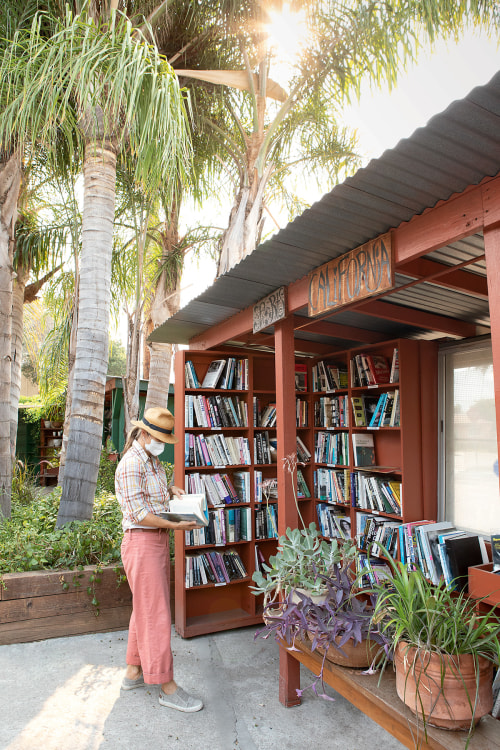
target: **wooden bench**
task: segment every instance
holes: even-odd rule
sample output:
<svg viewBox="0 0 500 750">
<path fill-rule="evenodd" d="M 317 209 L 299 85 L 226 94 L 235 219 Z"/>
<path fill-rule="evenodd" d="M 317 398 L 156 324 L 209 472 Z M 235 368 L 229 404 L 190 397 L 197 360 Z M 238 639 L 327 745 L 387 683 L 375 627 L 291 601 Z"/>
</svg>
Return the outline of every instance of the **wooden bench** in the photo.
<svg viewBox="0 0 500 750">
<path fill-rule="evenodd" d="M 380 674 L 367 675 L 358 670 L 338 666 L 326 661 L 323 673 L 325 683 L 381 726 L 410 750 L 465 750 L 467 732 L 452 732 L 428 727 L 426 740 L 422 726 L 396 694 L 395 674 L 387 669 L 379 683 Z M 323 657 L 311 651 L 307 644 L 301 643 L 298 651 L 288 651 L 280 644 L 280 701 L 286 706 L 298 705 L 301 699 L 297 697 L 296 691 L 300 686 L 300 663 L 315 674 L 319 674 Z M 468 750 L 494 750 L 500 747 L 500 722 L 491 716 L 486 716 L 479 722 L 470 741 Z"/>
</svg>

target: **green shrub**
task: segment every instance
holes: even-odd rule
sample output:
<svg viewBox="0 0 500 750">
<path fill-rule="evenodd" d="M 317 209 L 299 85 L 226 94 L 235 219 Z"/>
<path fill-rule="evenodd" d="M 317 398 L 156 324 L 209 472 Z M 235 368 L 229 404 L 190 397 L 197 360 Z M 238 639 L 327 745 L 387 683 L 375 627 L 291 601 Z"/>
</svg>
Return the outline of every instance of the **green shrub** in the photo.
<svg viewBox="0 0 500 750">
<path fill-rule="evenodd" d="M 38 496 L 28 504 L 22 502 L 15 494 L 12 498 L 12 517 L 0 523 L 0 573 L 20 572 L 47 569 L 71 569 L 81 565 L 106 565 L 120 562 L 120 548 L 122 536 L 121 520 L 122 516 L 120 508 L 115 496 L 110 493 L 100 492 L 95 500 L 92 520 L 73 522 L 60 529 L 55 528 L 61 493 L 60 488 L 55 488 L 51 493 Z"/>
</svg>

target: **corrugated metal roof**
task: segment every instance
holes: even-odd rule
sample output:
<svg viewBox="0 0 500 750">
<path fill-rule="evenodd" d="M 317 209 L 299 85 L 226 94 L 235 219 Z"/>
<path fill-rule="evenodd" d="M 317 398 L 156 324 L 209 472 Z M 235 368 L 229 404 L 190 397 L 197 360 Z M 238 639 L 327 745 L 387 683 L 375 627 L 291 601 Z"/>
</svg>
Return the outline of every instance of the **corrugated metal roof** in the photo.
<svg viewBox="0 0 500 750">
<path fill-rule="evenodd" d="M 150 340 L 187 343 L 190 338 L 255 303 L 280 286 L 286 286 L 301 278 L 318 266 L 370 240 L 468 187 L 479 183 L 484 177 L 496 175 L 500 170 L 500 71 L 486 85 L 475 88 L 463 99 L 452 103 L 444 112 L 433 117 L 425 127 L 420 128 L 338 186 L 235 266 L 198 297 L 179 311 L 151 334 Z M 390 295 L 391 302 L 436 312 L 444 316 L 488 325 L 488 303 L 483 300 L 472 300 L 469 295 L 442 289 L 432 284 L 420 284 L 416 287 Z M 452 265 L 483 254 L 482 236 L 477 234 L 427 255 L 438 262 Z M 394 324 L 389 328 L 396 335 L 419 335 L 419 329 Z M 478 261 L 469 270 L 485 275 L 484 261 Z M 345 313 L 335 313 L 335 322 L 341 322 Z"/>
</svg>

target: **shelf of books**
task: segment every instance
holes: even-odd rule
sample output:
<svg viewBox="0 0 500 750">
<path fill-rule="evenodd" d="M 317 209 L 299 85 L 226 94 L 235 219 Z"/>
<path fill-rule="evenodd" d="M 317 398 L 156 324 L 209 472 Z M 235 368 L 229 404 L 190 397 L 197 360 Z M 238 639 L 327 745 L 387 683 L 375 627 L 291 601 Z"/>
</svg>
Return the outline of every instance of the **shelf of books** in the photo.
<svg viewBox="0 0 500 750">
<path fill-rule="evenodd" d="M 422 421 L 421 412 L 424 395 L 421 374 L 425 359 L 421 352 L 433 343 L 408 340 L 396 340 L 320 357 L 311 363 L 313 430 L 313 488 L 316 507 L 316 521 L 324 537 L 355 538 L 361 552 L 378 550 L 371 542 L 379 542 L 392 553 L 400 555 L 400 527 L 423 518 L 424 509 L 432 509 L 436 514 L 436 486 L 430 481 L 424 489 L 422 479 L 423 465 L 435 472 L 437 445 L 437 428 L 425 435 L 425 424 L 432 424 L 432 420 Z M 434 394 L 428 393 L 429 403 L 433 402 Z"/>
<path fill-rule="evenodd" d="M 179 633 L 185 637 L 258 623 L 262 617 L 262 603 L 250 591 L 251 575 L 276 549 L 277 527 L 276 427 L 274 357 L 266 354 L 245 353 L 238 357 L 227 353 L 187 351 L 176 356 L 175 431 L 180 438 L 175 454 L 176 482 L 188 492 L 205 492 L 209 507 L 209 523 L 207 527 L 176 535 L 176 598 L 175 625 Z"/>
<path fill-rule="evenodd" d="M 295 473 L 296 498 L 304 523 L 315 521 L 325 537 L 354 537 L 362 551 L 378 540 L 391 552 L 401 554 L 400 526 L 436 516 L 437 456 L 437 419 L 422 419 L 422 404 L 433 410 L 436 398 L 423 374 L 433 342 L 396 340 L 295 363 L 295 411 L 297 462 L 292 461 L 288 470 Z M 205 492 L 209 505 L 210 525 L 204 530 L 176 535 L 176 629 L 184 637 L 256 623 L 261 620 L 262 602 L 249 591 L 253 572 L 276 551 L 278 521 L 276 419 L 276 386 L 273 354 L 250 352 L 237 355 L 211 351 L 182 351 L 176 356 L 175 430 L 181 441 L 176 446 L 176 482 L 191 492 Z"/>
</svg>

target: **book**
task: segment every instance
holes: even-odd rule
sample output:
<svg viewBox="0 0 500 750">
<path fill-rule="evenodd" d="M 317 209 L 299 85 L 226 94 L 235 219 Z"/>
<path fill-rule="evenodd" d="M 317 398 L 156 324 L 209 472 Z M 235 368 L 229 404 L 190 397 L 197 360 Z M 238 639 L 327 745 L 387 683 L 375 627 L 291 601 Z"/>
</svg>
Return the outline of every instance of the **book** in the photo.
<svg viewBox="0 0 500 750">
<path fill-rule="evenodd" d="M 370 355 L 366 355 L 369 371 L 369 375 L 371 384 L 382 384 L 389 383 L 390 379 L 390 369 L 388 361 L 385 356 L 377 354 Z"/>
<path fill-rule="evenodd" d="M 352 437 L 354 460 L 355 466 L 366 466 L 375 465 L 375 452 L 373 435 L 369 434 L 360 434 L 354 433 Z"/>
<path fill-rule="evenodd" d="M 377 402 L 376 407 L 369 422 L 368 427 L 374 427 L 379 426 L 385 403 L 387 398 L 387 394 L 383 392 L 380 396 Z"/>
<path fill-rule="evenodd" d="M 363 396 L 352 396 L 351 399 L 353 411 L 354 418 L 354 422 L 355 426 L 366 426 L 366 422 L 365 409 L 363 400 Z"/>
<path fill-rule="evenodd" d="M 368 426 L 371 421 L 379 403 L 380 396 L 375 396 L 363 395 L 362 398 L 365 416 L 365 421 Z"/>
<path fill-rule="evenodd" d="M 213 360 L 210 364 L 201 385 L 202 388 L 215 388 L 226 366 L 226 360 Z"/>
<path fill-rule="evenodd" d="M 302 363 L 295 363 L 295 390 L 298 391 L 303 392 L 307 391 L 307 365 Z"/>
<path fill-rule="evenodd" d="M 467 588 L 468 582 L 468 568 L 477 565 L 489 562 L 483 538 L 475 534 L 465 534 L 461 536 L 452 536 L 445 538 L 444 542 L 448 559 L 452 582 L 455 589 L 463 591 Z"/>
<path fill-rule="evenodd" d="M 456 530 L 453 524 L 449 522 L 439 522 L 437 523 L 424 525 L 419 527 L 420 538 L 428 571 L 430 576 L 431 582 L 437 585 L 443 575 L 438 546 L 439 542 L 439 534 L 452 530 Z"/>
<path fill-rule="evenodd" d="M 493 573 L 500 573 L 500 534 L 492 534 L 490 538 L 491 544 L 491 550 L 493 566 Z"/>
<path fill-rule="evenodd" d="M 207 526 L 209 522 L 208 509 L 206 497 L 203 492 L 198 494 L 183 494 L 180 498 L 176 496 L 169 501 L 169 511 L 158 514 L 162 518 L 173 522 L 190 521 L 194 521 L 203 526 Z"/>
<path fill-rule="evenodd" d="M 397 383 L 399 380 L 399 352 L 397 346 L 393 352 L 390 375 L 390 383 Z"/>
</svg>

